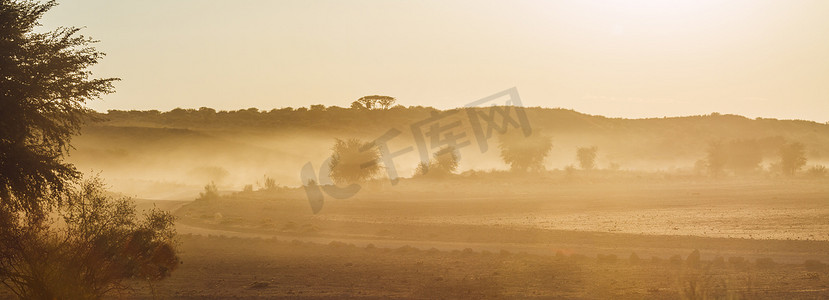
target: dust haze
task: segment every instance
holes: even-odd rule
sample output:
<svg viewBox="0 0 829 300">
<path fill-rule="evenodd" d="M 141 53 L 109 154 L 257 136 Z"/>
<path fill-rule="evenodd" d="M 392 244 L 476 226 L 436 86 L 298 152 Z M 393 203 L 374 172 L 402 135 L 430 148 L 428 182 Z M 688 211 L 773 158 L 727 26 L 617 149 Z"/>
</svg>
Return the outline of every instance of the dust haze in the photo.
<svg viewBox="0 0 829 300">
<path fill-rule="evenodd" d="M 829 1 L 667 1 L 661 0 L 579 1 L 123 1 L 89 0 L 63 1 L 1 0 L 0 13 L 0 298 L 39 299 L 829 299 L 829 30 Z"/>
<path fill-rule="evenodd" d="M 829 185 L 825 166 L 829 148 L 829 126 L 811 121 L 767 119 L 718 114 L 670 118 L 636 119 L 609 118 L 560 109 L 497 106 L 443 110 L 420 106 L 332 107 L 317 105 L 307 108 L 250 109 L 220 112 L 209 108 L 160 111 L 111 111 L 96 116 L 106 120 L 86 125 L 69 158 L 81 170 L 99 171 L 113 191 L 175 212 L 187 262 L 178 274 L 159 284 L 164 295 L 202 281 L 223 283 L 189 291 L 189 295 L 267 295 L 275 297 L 394 297 L 504 298 L 519 297 L 656 298 L 783 297 L 808 290 L 824 295 L 829 244 Z M 327 273 L 324 285 L 310 284 L 310 271 Z M 522 110 L 526 123 L 517 122 Z M 487 117 L 471 123 L 472 116 Z M 208 276 L 199 268 L 212 269 Z M 311 174 L 303 173 L 309 163 Z"/>
</svg>

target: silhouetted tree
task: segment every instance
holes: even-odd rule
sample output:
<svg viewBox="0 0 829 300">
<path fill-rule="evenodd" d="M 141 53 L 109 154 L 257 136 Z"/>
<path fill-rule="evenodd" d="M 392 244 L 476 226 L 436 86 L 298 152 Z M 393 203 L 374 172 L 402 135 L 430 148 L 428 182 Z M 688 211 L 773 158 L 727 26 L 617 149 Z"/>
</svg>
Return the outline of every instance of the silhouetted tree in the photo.
<svg viewBox="0 0 829 300">
<path fill-rule="evenodd" d="M 396 100 L 395 98 L 389 96 L 373 95 L 365 96 L 358 99 L 355 103 L 360 104 L 363 108 L 370 109 L 374 109 L 376 105 L 383 109 L 389 109 L 393 105 Z M 352 108 L 355 108 L 354 103 L 352 103 Z M 356 107 L 357 108 L 361 107 Z"/>
<path fill-rule="evenodd" d="M 379 160 L 380 156 L 379 150 L 375 144 L 370 142 L 364 142 L 358 139 L 352 139 L 346 140 L 336 139 L 335 144 L 332 149 L 333 151 L 329 165 L 330 177 L 337 183 L 354 183 L 367 180 L 375 176 L 380 170 Z"/>
<path fill-rule="evenodd" d="M 43 33 L 33 32 L 44 13 L 57 4 L 53 1 L 42 3 L 23 1 L 0 1 L 0 87 L 0 200 L 6 208 L 16 210 L 36 211 L 40 206 L 57 198 L 45 196 L 60 193 L 64 188 L 66 182 L 77 178 L 78 174 L 72 165 L 63 161 L 63 154 L 68 150 L 70 138 L 78 132 L 88 110 L 84 105 L 87 101 L 113 91 L 112 83 L 116 78 L 92 79 L 87 68 L 97 63 L 104 54 L 89 46 L 95 41 L 78 34 L 79 28 L 63 27 L 53 31 Z"/>
<path fill-rule="evenodd" d="M 172 215 L 153 211 L 142 221 L 137 221 L 133 208 L 127 199 L 115 201 L 106 197 L 99 181 L 79 183 L 80 176 L 73 166 L 63 161 L 63 157 L 70 147 L 70 138 L 78 133 L 84 120 L 95 117 L 84 103 L 113 91 L 112 82 L 118 79 L 91 79 L 89 70 L 104 54 L 89 46 L 94 40 L 78 35 L 79 28 L 64 27 L 43 34 L 33 30 L 44 13 L 57 4 L 53 1 L 46 2 L 2 0 L 0 4 L 0 121 L 0 282 L 22 299 L 97 299 L 127 278 L 158 279 L 166 277 L 178 264 L 173 242 Z M 54 218 L 63 222 L 57 225 Z"/>
<path fill-rule="evenodd" d="M 510 166 L 511 170 L 523 172 L 528 171 L 544 171 L 543 160 L 549 153 L 552 148 L 552 142 L 550 137 L 543 135 L 540 131 L 536 131 L 528 137 L 520 134 L 510 133 L 503 134 L 499 136 L 500 157 Z"/>
<path fill-rule="evenodd" d="M 597 152 L 598 148 L 595 146 L 590 147 L 579 147 L 577 150 L 577 158 L 579 162 L 580 166 L 583 170 L 592 170 L 595 166 L 597 156 Z"/>
<path fill-rule="evenodd" d="M 438 171 L 442 173 L 452 173 L 456 171 L 459 165 L 460 157 L 455 147 L 450 146 L 442 148 L 433 155 L 434 163 L 431 169 Z"/>
<path fill-rule="evenodd" d="M 800 169 L 805 165 L 807 160 L 805 156 L 805 148 L 803 144 L 798 142 L 794 142 L 785 144 L 781 147 L 779 151 L 780 159 L 780 165 L 784 173 L 788 175 L 793 175 Z"/>
</svg>

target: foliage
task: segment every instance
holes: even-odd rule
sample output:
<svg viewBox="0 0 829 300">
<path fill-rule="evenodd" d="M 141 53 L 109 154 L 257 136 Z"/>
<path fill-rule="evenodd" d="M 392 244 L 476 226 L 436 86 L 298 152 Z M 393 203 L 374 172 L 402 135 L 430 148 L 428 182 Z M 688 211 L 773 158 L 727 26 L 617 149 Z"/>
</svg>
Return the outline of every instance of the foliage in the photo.
<svg viewBox="0 0 829 300">
<path fill-rule="evenodd" d="M 41 215 L 25 214 L 2 210 L 0 221 L 0 271 L 0 281 L 19 297 L 26 299 L 99 299 L 110 291 L 123 288 L 122 281 L 129 279 L 158 280 L 165 278 L 180 264 L 173 239 L 175 235 L 172 214 L 153 209 L 140 220 L 130 199 L 113 199 L 107 195 L 101 182 L 94 178 L 66 191 L 65 197 L 67 205 L 58 210 L 59 216 L 56 220 L 50 220 Z M 54 221 L 61 221 L 63 226 L 49 226 Z"/>
<path fill-rule="evenodd" d="M 597 153 L 598 147 L 594 146 L 590 147 L 578 147 L 576 156 L 579 162 L 580 166 L 583 170 L 592 170 L 595 166 L 596 159 L 597 157 Z"/>
<path fill-rule="evenodd" d="M 112 82 L 118 79 L 91 79 L 89 68 L 105 55 L 89 46 L 95 41 L 78 34 L 79 28 L 64 27 L 46 33 L 35 33 L 34 29 L 45 12 L 57 4 L 53 1 L 42 3 L 31 1 L 0 1 L 0 137 L 0 281 L 19 297 L 26 299 L 98 299 L 111 290 L 119 288 L 123 280 L 133 278 L 156 280 L 169 276 L 179 263 L 173 241 L 173 217 L 168 213 L 153 211 L 139 221 L 131 202 L 126 199 L 114 200 L 107 196 L 102 183 L 96 179 L 80 182 L 79 174 L 72 165 L 64 162 L 63 157 L 69 149 L 71 137 L 79 133 L 82 123 L 93 116 L 85 103 L 113 91 Z"/>
<path fill-rule="evenodd" d="M 415 173 L 416 176 L 423 176 L 429 174 L 432 176 L 444 176 L 455 172 L 459 165 L 460 156 L 455 147 L 448 146 L 443 148 L 442 148 L 433 154 L 433 159 L 429 162 L 420 162 L 417 167 Z"/>
<path fill-rule="evenodd" d="M 218 194 L 218 189 L 214 182 L 210 182 L 209 184 L 205 185 L 204 190 L 204 191 L 200 193 L 198 198 L 195 200 L 203 200 L 207 201 L 219 199 L 220 197 L 219 192 Z"/>
<path fill-rule="evenodd" d="M 544 171 L 543 160 L 549 153 L 552 148 L 552 142 L 550 137 L 543 134 L 538 130 L 529 136 L 525 136 L 514 133 L 507 133 L 499 136 L 499 147 L 501 151 L 500 155 L 504 162 L 510 165 L 511 170 L 523 172 L 528 171 Z"/>
<path fill-rule="evenodd" d="M 64 191 L 65 183 L 79 177 L 73 166 L 63 161 L 62 156 L 68 150 L 71 137 L 77 134 L 88 110 L 84 105 L 88 101 L 113 91 L 112 83 L 116 78 L 92 79 L 89 68 L 105 55 L 89 46 L 95 41 L 78 34 L 80 28 L 64 27 L 46 33 L 38 33 L 34 31 L 42 15 L 57 4 L 53 1 L 42 3 L 27 1 L 0 1 L 0 105 L 0 181 L 0 202 L 14 210 L 37 211 L 41 205 L 54 205 L 60 198 L 46 196 Z"/>
<path fill-rule="evenodd" d="M 352 139 L 346 140 L 336 139 L 335 144 L 332 148 L 333 152 L 329 164 L 330 177 L 336 183 L 352 183 L 361 182 L 372 178 L 378 174 L 381 169 L 379 164 L 380 156 L 379 150 L 375 144 L 371 142 L 364 142 L 358 139 Z"/>
<path fill-rule="evenodd" d="M 816 165 L 811 167 L 806 171 L 809 176 L 817 178 L 826 177 L 827 173 L 829 173 L 829 171 L 825 166 L 821 165 Z"/>
<path fill-rule="evenodd" d="M 263 176 L 263 181 L 260 187 L 260 190 L 270 191 L 277 190 L 280 186 L 277 184 L 275 179 L 270 177 L 266 175 Z"/>
<path fill-rule="evenodd" d="M 779 151 L 780 159 L 780 165 L 784 173 L 788 175 L 793 175 L 799 170 L 806 164 L 805 151 L 805 146 L 801 143 L 797 142 L 794 142 L 783 145 Z"/>
<path fill-rule="evenodd" d="M 385 110 L 391 108 L 394 104 L 396 100 L 394 97 L 377 95 L 372 95 L 368 96 L 364 96 L 352 103 L 351 108 L 357 108 L 374 109 L 375 107 L 380 108 Z"/>
</svg>

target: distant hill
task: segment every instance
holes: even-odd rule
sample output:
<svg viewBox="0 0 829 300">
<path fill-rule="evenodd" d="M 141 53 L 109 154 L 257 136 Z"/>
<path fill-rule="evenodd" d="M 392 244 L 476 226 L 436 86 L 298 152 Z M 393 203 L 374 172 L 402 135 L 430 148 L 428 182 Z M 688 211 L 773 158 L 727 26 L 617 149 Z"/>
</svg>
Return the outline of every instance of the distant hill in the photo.
<svg viewBox="0 0 829 300">
<path fill-rule="evenodd" d="M 401 176 L 410 176 L 419 158 L 415 127 L 419 128 L 427 151 L 433 150 L 428 132 L 436 124 L 445 129 L 438 136 L 440 142 L 449 132 L 469 143 L 462 151 L 461 169 L 506 169 L 498 156 L 496 130 L 487 140 L 487 151 L 482 151 L 468 110 L 453 110 L 443 111 L 428 107 L 396 107 L 386 110 L 348 109 L 316 106 L 313 110 L 288 108 L 263 111 L 252 109 L 233 111 L 216 111 L 212 109 L 176 109 L 167 112 L 151 111 L 112 111 L 96 114 L 102 121 L 89 123 L 75 140 L 70 160 L 76 163 L 82 171 L 102 170 L 106 177 L 145 181 L 176 182 L 182 184 L 200 184 L 209 178 L 230 187 L 251 183 L 267 174 L 283 184 L 298 184 L 299 169 L 309 161 L 317 168 L 329 154 L 334 138 L 358 138 L 372 141 L 393 129 L 401 133 L 389 142 L 392 151 L 413 147 L 411 151 L 394 159 Z M 829 162 L 829 125 L 803 120 L 749 119 L 741 116 L 716 114 L 684 117 L 637 119 L 612 118 L 583 114 L 572 110 L 531 107 L 523 109 L 532 132 L 551 136 L 554 148 L 544 165 L 549 169 L 562 168 L 575 163 L 575 148 L 582 146 L 597 146 L 599 150 L 598 167 L 603 168 L 640 169 L 645 170 L 691 169 L 696 161 L 704 158 L 709 144 L 716 141 L 753 140 L 764 157 L 763 166 L 768 167 L 776 158 L 777 149 L 785 142 L 798 141 L 805 145 L 810 164 Z M 493 114 L 496 124 L 502 124 L 501 115 L 490 106 L 473 110 L 485 135 L 490 126 L 482 116 Z M 519 119 L 513 107 L 496 107 L 515 119 Z M 213 175 L 203 176 L 200 170 L 212 170 Z M 506 131 L 519 130 L 513 126 L 508 126 Z M 427 122 L 435 116 L 437 122 Z"/>
</svg>

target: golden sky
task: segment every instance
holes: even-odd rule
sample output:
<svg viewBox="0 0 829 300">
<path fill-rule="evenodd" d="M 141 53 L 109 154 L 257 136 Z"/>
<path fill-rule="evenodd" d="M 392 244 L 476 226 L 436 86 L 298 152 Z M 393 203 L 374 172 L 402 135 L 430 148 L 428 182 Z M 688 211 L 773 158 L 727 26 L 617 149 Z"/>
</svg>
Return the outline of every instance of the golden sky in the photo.
<svg viewBox="0 0 829 300">
<path fill-rule="evenodd" d="M 86 27 L 82 33 L 102 41 L 96 46 L 109 55 L 94 69 L 96 75 L 121 77 L 116 93 L 90 105 L 95 109 L 159 109 L 211 107 L 221 109 L 294 107 L 318 104 L 346 106 L 363 95 L 379 94 L 394 96 L 402 104 L 453 108 L 511 87 L 517 87 L 524 105 L 571 108 L 584 113 L 631 118 L 693 115 L 715 112 L 767 117 L 829 121 L 829 1 L 815 0 L 668 1 L 648 0 L 610 1 L 257 1 L 250 0 L 228 1 L 196 0 L 150 1 L 64 0 L 43 19 L 45 29 L 69 25 Z"/>
</svg>

